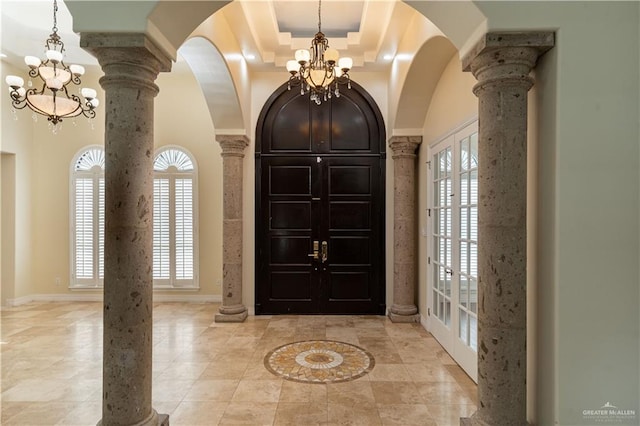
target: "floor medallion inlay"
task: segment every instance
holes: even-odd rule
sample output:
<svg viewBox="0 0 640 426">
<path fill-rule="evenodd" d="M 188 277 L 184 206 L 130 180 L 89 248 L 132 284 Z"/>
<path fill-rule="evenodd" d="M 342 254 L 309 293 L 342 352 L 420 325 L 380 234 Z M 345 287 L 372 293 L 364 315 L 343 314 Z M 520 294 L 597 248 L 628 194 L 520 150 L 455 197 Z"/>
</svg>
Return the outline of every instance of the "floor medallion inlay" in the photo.
<svg viewBox="0 0 640 426">
<path fill-rule="evenodd" d="M 363 376 L 373 369 L 375 361 L 372 355 L 363 349 L 353 345 L 341 342 L 324 340 L 315 340 L 290 343 L 279 347 L 268 353 L 264 360 L 265 367 L 271 372 L 276 375 L 292 381 L 308 383 L 333 383 L 349 381 Z"/>
</svg>

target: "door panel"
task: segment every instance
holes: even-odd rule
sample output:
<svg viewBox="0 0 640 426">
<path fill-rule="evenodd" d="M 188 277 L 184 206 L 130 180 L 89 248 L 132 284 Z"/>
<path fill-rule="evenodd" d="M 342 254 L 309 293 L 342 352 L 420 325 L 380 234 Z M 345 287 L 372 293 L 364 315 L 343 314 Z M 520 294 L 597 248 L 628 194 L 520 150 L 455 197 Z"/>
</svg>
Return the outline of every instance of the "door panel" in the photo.
<svg viewBox="0 0 640 426">
<path fill-rule="evenodd" d="M 278 156 L 261 159 L 263 178 L 270 177 L 271 188 L 263 196 L 262 204 L 268 207 L 268 217 L 263 217 L 263 223 L 270 223 L 261 248 L 261 258 L 269 260 L 262 265 L 264 284 L 260 288 L 260 304 L 264 313 L 284 312 L 295 313 L 381 313 L 382 268 L 378 259 L 383 254 L 380 239 L 382 220 L 380 213 L 385 205 L 379 194 L 381 160 L 376 157 L 365 158 L 349 157 L 290 157 Z M 279 187 L 280 179 L 273 188 L 274 176 L 282 177 L 291 171 L 301 179 L 293 184 L 295 190 Z M 322 259 L 322 243 L 326 243 L 326 260 Z M 314 256 L 314 240 L 318 245 L 318 260 Z M 309 171 L 309 175 L 300 173 L 301 170 Z"/>
<path fill-rule="evenodd" d="M 478 199 L 477 172 L 477 124 L 472 124 L 430 148 L 429 176 L 431 189 L 429 234 L 430 246 L 428 263 L 430 268 L 429 295 L 431 300 L 428 323 L 429 330 L 473 380 L 477 380 L 477 206 Z"/>
<path fill-rule="evenodd" d="M 275 137 L 269 137 L 269 142 L 268 151 L 273 152 L 283 151 L 288 152 L 296 151 L 299 152 L 311 152 L 311 145 L 310 147 L 311 122 L 309 119 L 309 111 L 304 98 L 300 95 L 291 99 L 284 100 L 273 107 L 275 112 L 271 130 L 276 135 L 287 134 L 287 138 Z"/>
<path fill-rule="evenodd" d="M 385 314 L 384 257 L 384 181 L 385 177 L 384 126 L 380 113 L 372 99 L 355 83 L 355 90 L 317 105 L 297 93 L 279 89 L 266 104 L 258 120 L 256 153 L 256 313 L 284 313 Z"/>
</svg>

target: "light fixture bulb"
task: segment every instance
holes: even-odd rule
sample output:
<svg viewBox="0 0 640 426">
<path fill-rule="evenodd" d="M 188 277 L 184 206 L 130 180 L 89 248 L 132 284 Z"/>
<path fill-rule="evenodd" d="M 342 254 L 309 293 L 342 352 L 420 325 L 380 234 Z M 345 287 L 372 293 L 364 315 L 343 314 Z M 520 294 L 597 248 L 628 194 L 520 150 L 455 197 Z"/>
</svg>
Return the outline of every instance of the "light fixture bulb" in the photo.
<svg viewBox="0 0 640 426">
<path fill-rule="evenodd" d="M 345 72 L 351 69 L 353 65 L 353 61 L 350 57 L 344 57 L 339 59 L 338 64 L 339 68 Z"/>
<path fill-rule="evenodd" d="M 339 54 L 337 50 L 332 48 L 328 48 L 325 52 L 324 54 L 324 58 L 328 63 L 332 65 L 336 63 L 337 62 L 339 58 Z"/>
<path fill-rule="evenodd" d="M 14 90 L 12 87 L 8 87 L 8 89 L 10 93 L 17 92 L 20 98 L 24 97 L 26 93 L 26 89 L 24 87 L 20 87 Z"/>
<path fill-rule="evenodd" d="M 20 77 L 12 75 L 8 75 L 5 80 L 8 85 L 12 88 L 16 89 L 23 86 L 24 84 L 24 80 Z"/>
<path fill-rule="evenodd" d="M 61 52 L 54 50 L 48 50 L 46 53 L 47 58 L 52 61 L 52 62 L 57 63 L 61 62 L 63 58 L 63 54 Z"/>
<path fill-rule="evenodd" d="M 89 100 L 93 99 L 97 97 L 97 93 L 96 90 L 89 88 L 82 88 L 81 91 L 81 95 L 85 98 Z"/>
<path fill-rule="evenodd" d="M 286 68 L 290 73 L 294 74 L 298 72 L 300 67 L 299 63 L 295 60 L 288 60 L 286 64 Z"/>
<path fill-rule="evenodd" d="M 63 82 L 56 78 L 51 78 L 46 80 L 46 86 L 50 89 L 54 91 L 60 90 L 63 86 Z"/>
<path fill-rule="evenodd" d="M 41 62 L 41 61 L 38 57 L 32 56 L 25 56 L 24 60 L 27 65 L 31 68 L 36 68 L 40 66 Z"/>
<path fill-rule="evenodd" d="M 308 50 L 304 49 L 300 49 L 295 52 L 295 59 L 298 63 L 302 64 L 306 64 L 310 59 L 310 53 Z"/>
<path fill-rule="evenodd" d="M 71 73 L 77 76 L 82 76 L 85 72 L 85 68 L 82 66 L 73 64 L 69 66 L 69 71 L 70 69 Z"/>
<path fill-rule="evenodd" d="M 94 98 L 89 101 L 90 105 L 94 108 L 97 108 L 99 105 L 99 100 L 96 98 Z"/>
</svg>

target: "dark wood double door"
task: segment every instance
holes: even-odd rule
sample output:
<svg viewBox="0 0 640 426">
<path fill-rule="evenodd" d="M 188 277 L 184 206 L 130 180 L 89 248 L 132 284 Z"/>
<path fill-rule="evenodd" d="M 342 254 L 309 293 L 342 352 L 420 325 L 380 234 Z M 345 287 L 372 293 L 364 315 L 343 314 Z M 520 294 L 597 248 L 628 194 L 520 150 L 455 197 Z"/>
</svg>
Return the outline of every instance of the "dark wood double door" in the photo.
<svg viewBox="0 0 640 426">
<path fill-rule="evenodd" d="M 380 153 L 384 142 L 384 128 L 380 114 L 372 99 L 357 85 L 353 93 L 329 100 L 318 106 L 295 91 L 278 90 L 267 103 L 258 123 L 256 175 L 256 314 L 296 313 L 321 314 L 385 314 L 384 259 L 384 155 Z"/>
</svg>

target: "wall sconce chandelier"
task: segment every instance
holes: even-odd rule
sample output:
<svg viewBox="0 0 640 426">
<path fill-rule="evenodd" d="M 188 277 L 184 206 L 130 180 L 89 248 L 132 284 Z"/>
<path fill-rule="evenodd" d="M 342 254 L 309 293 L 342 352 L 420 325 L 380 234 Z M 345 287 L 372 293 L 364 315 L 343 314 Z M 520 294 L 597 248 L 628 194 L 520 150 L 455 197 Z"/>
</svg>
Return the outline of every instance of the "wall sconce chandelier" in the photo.
<svg viewBox="0 0 640 426">
<path fill-rule="evenodd" d="M 29 88 L 32 84 L 31 78 L 39 77 L 43 83 L 41 88 L 24 89 L 24 81 L 21 77 L 10 75 L 6 77 L 12 103 L 13 109 L 22 109 L 27 106 L 35 112 L 48 117 L 48 121 L 54 126 L 65 118 L 70 117 L 75 117 L 81 114 L 90 119 L 95 117 L 95 108 L 99 105 L 96 90 L 88 88 L 82 88 L 80 92 L 85 101 L 75 94 L 69 94 L 67 86 L 72 81 L 76 86 L 81 84 L 80 76 L 84 75 L 85 69 L 79 65 L 72 65 L 68 66 L 63 62 L 65 47 L 58 33 L 56 14 L 58 10 L 57 0 L 53 0 L 53 22 L 52 33 L 46 41 L 46 60 L 42 61 L 34 56 L 26 56 L 24 59 L 29 68 Z"/>
<path fill-rule="evenodd" d="M 352 67 L 353 63 L 352 59 L 347 57 L 340 58 L 337 50 L 329 47 L 328 41 L 321 30 L 321 0 L 319 0 L 318 13 L 318 31 L 314 37 L 310 50 L 300 49 L 295 52 L 295 59 L 287 62 L 286 67 L 290 74 L 287 88 L 291 90 L 291 85 L 300 84 L 300 94 L 310 93 L 310 99 L 319 105 L 334 95 L 340 97 L 339 84 L 346 84 L 349 89 L 351 88 L 350 79 L 348 72 Z"/>
</svg>

